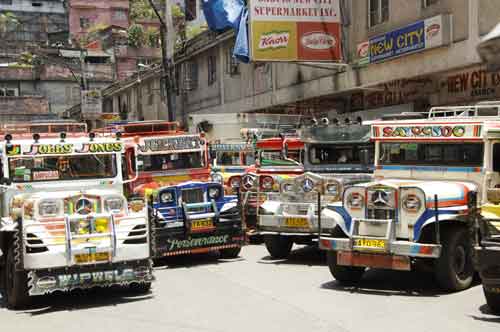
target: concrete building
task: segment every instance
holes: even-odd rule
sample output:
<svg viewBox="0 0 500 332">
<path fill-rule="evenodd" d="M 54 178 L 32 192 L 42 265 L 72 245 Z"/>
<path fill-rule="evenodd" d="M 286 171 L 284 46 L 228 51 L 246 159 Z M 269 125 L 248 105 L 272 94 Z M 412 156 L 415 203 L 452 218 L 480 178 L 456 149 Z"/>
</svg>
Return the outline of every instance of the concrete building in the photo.
<svg viewBox="0 0 500 332">
<path fill-rule="evenodd" d="M 476 46 L 481 37 L 490 31 L 498 23 L 500 15 L 500 2 L 493 0 L 340 0 L 342 6 L 345 65 L 338 66 L 316 63 L 257 63 L 245 64 L 237 63 L 231 56 L 235 36 L 231 31 L 220 34 L 208 32 L 190 41 L 176 57 L 176 78 L 179 89 L 176 98 L 176 112 L 178 118 L 193 126 L 192 113 L 202 122 L 202 114 L 246 112 L 271 112 L 276 113 L 328 115 L 344 119 L 355 115 L 367 119 L 385 112 L 423 110 L 435 105 L 464 104 L 500 97 L 500 73 L 486 72 L 476 52 Z M 436 42 L 427 42 L 427 46 L 411 54 L 389 55 L 377 48 L 376 37 L 402 29 L 416 23 L 425 25 L 430 38 L 438 37 Z M 371 57 L 366 59 L 367 46 Z"/>
</svg>

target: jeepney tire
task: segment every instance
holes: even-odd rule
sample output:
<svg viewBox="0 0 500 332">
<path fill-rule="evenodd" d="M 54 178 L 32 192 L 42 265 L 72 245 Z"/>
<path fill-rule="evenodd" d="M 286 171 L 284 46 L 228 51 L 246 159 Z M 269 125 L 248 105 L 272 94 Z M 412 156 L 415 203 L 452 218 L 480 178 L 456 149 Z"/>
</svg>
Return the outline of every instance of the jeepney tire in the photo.
<svg viewBox="0 0 500 332">
<path fill-rule="evenodd" d="M 470 240 L 470 236 L 467 229 L 463 228 L 449 228 L 444 233 L 442 239 L 442 249 L 441 256 L 435 261 L 435 276 L 438 283 L 441 288 L 448 291 L 459 291 L 464 290 L 470 287 L 473 281 L 475 272 L 474 271 L 472 252 L 472 244 Z"/>
<path fill-rule="evenodd" d="M 288 237 L 277 235 L 264 235 L 264 242 L 267 250 L 272 258 L 277 259 L 284 259 L 288 257 L 291 251 L 293 244 L 292 239 Z"/>
<path fill-rule="evenodd" d="M 14 246 L 11 245 L 8 250 L 6 259 L 5 270 L 5 291 L 7 306 L 9 309 L 13 309 L 15 310 L 24 308 L 29 302 L 28 287 L 28 277 L 26 271 L 16 271 L 16 264 L 15 251 Z"/>
<path fill-rule="evenodd" d="M 141 283 L 134 283 L 129 286 L 130 290 L 135 293 L 140 294 L 145 294 L 150 292 L 152 284 L 151 282 L 145 282 Z"/>
<path fill-rule="evenodd" d="M 492 312 L 496 314 L 500 314 L 500 293 L 496 293 L 489 291 L 483 286 L 483 289 L 486 300 L 486 302 L 491 311 Z"/>
<path fill-rule="evenodd" d="M 238 257 L 241 251 L 241 247 L 237 247 L 233 248 L 230 248 L 219 250 L 220 256 L 220 258 L 225 259 L 233 259 Z"/>
<path fill-rule="evenodd" d="M 327 251 L 327 263 L 330 271 L 333 277 L 341 284 L 351 285 L 360 281 L 364 275 L 365 269 L 364 267 L 356 267 L 342 266 L 337 264 L 337 251 Z"/>
</svg>

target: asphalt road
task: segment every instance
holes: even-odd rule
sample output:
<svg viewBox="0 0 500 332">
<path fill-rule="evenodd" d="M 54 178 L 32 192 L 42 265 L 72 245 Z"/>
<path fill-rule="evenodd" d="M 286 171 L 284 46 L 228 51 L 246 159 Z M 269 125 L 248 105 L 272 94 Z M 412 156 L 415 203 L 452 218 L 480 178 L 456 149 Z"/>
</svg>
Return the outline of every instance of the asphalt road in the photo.
<svg viewBox="0 0 500 332">
<path fill-rule="evenodd" d="M 170 332 L 199 331 L 253 331 L 316 331 L 363 331 L 370 332 L 377 331 L 420 332 L 433 331 L 474 332 L 500 331 L 500 316 L 492 315 L 485 304 L 481 287 L 477 285 L 466 291 L 453 294 L 444 294 L 438 290 L 430 277 L 426 274 L 383 271 L 370 271 L 357 287 L 342 287 L 333 280 L 320 254 L 311 248 L 300 248 L 294 251 L 290 259 L 282 261 L 271 260 L 263 246 L 248 246 L 243 249 L 241 257 L 234 260 L 219 260 L 213 255 L 207 255 L 169 259 L 156 268 L 156 282 L 151 293 L 143 296 L 136 296 L 124 290 L 102 290 L 69 295 L 49 296 L 36 299 L 31 309 L 24 311 L 9 311 L 0 303 L 0 331 L 74 332 L 87 331 L 166 331 Z"/>
</svg>

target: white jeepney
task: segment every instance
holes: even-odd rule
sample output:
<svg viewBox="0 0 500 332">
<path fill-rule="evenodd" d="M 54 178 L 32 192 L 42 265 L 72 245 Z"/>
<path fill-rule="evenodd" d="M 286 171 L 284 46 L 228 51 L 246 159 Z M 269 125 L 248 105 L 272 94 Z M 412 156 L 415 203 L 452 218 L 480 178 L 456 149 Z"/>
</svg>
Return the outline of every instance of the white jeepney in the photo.
<svg viewBox="0 0 500 332">
<path fill-rule="evenodd" d="M 280 193 L 269 193 L 269 199 L 261 206 L 258 224 L 258 233 L 264 235 L 264 241 L 268 251 L 273 258 L 286 258 L 294 244 L 309 244 L 318 239 L 318 231 L 320 222 L 323 229 L 334 229 L 335 221 L 328 210 L 322 210 L 330 203 L 339 201 L 344 187 L 357 183 L 371 181 L 373 171 L 373 145 L 370 141 L 370 127 L 357 124 L 351 125 L 325 125 L 308 127 L 301 130 L 300 138 L 303 142 L 305 148 L 303 160 L 304 174 L 286 179 L 280 184 Z"/>
<path fill-rule="evenodd" d="M 350 187 L 344 190 L 342 202 L 331 204 L 337 226 L 334 230 L 323 230 L 320 239 L 320 247 L 328 252 L 328 264 L 333 275 L 339 282 L 351 282 L 360 280 L 367 268 L 410 270 L 418 262 L 426 264 L 434 270 L 436 279 L 442 288 L 453 291 L 465 289 L 471 285 L 474 273 L 470 227 L 474 220 L 477 207 L 488 202 L 487 189 L 500 187 L 500 104 L 432 108 L 427 116 L 420 119 L 388 119 L 371 122 L 372 138 L 375 142 L 375 181 Z"/>
<path fill-rule="evenodd" d="M 125 148 L 119 138 L 96 138 L 94 134 L 66 137 L 66 133 L 61 133 L 60 138 L 40 138 L 40 134 L 34 134 L 32 139 L 15 139 L 8 133 L 0 143 L 1 167 L 2 178 L 0 200 L 1 217 L 0 222 L 0 268 L 3 272 L 4 286 L 8 306 L 14 308 L 27 304 L 29 296 L 101 286 L 120 285 L 130 285 L 139 291 L 147 291 L 153 278 L 150 256 L 150 237 L 147 210 L 141 201 L 134 201 L 129 204 L 123 194 L 122 156 Z"/>
</svg>

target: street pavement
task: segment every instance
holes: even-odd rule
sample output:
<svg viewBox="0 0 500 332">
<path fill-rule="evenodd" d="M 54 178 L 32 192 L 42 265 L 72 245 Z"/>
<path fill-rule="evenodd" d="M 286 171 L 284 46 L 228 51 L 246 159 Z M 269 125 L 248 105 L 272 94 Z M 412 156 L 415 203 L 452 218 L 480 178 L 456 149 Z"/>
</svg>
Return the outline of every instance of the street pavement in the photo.
<svg viewBox="0 0 500 332">
<path fill-rule="evenodd" d="M 125 290 L 104 290 L 43 297 L 35 299 L 32 308 L 24 311 L 7 311 L 0 298 L 0 331 L 74 332 L 85 331 L 157 331 L 180 332 L 205 331 L 209 332 L 312 331 L 367 331 L 427 332 L 433 331 L 474 332 L 500 331 L 500 316 L 491 315 L 486 307 L 480 284 L 460 293 L 448 294 L 440 292 L 429 275 L 415 272 L 369 271 L 362 282 L 355 287 L 342 287 L 333 280 L 321 254 L 311 247 L 297 247 L 288 260 L 272 260 L 263 246 L 252 245 L 244 248 L 240 258 L 232 260 L 218 260 L 216 255 L 206 255 L 179 257 L 160 262 L 155 271 L 157 280 L 150 294 L 138 296 Z"/>
</svg>

